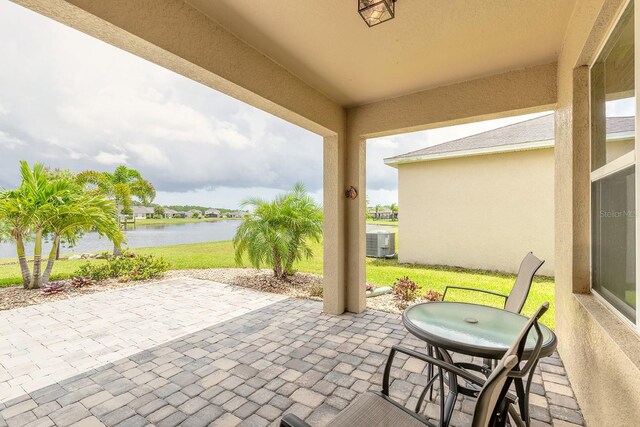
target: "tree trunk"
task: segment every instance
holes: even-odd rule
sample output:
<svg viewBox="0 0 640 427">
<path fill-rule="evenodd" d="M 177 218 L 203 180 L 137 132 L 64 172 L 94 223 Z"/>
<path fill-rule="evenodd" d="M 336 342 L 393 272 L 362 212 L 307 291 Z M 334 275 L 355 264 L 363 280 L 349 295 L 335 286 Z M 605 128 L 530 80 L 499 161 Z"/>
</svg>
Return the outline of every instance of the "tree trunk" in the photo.
<svg viewBox="0 0 640 427">
<path fill-rule="evenodd" d="M 51 249 L 46 267 L 42 277 L 42 284 L 46 285 L 49 283 L 49 279 L 55 262 L 58 259 L 58 255 L 60 243 L 60 236 L 56 235 Z"/>
<path fill-rule="evenodd" d="M 33 273 L 30 284 L 29 289 L 37 289 L 41 287 L 41 266 L 42 244 L 42 229 L 38 229 L 36 232 L 35 239 L 34 257 L 33 266 Z"/>
<path fill-rule="evenodd" d="M 294 272 L 293 267 L 301 242 L 298 236 L 295 236 L 289 246 L 289 251 L 288 251 L 284 269 L 285 276 L 292 275 Z"/>
<path fill-rule="evenodd" d="M 284 271 L 283 271 L 285 279 L 288 276 L 293 274 L 293 265 L 295 258 L 295 249 L 292 247 L 287 255 L 287 259 L 285 263 Z"/>
<path fill-rule="evenodd" d="M 274 277 L 281 279 L 283 275 L 282 262 L 280 255 L 275 251 L 274 250 L 273 260 L 274 266 L 273 264 Z"/>
<path fill-rule="evenodd" d="M 115 256 L 119 256 L 122 253 L 119 247 L 114 243 L 113 255 Z M 120 217 L 118 213 L 116 216 L 116 220 L 120 227 Z M 125 223 L 124 230 L 122 231 L 126 231 L 126 215 L 125 217 Z M 116 203 L 118 203 L 117 201 L 116 199 Z"/>
<path fill-rule="evenodd" d="M 23 287 L 28 290 L 31 280 L 31 275 L 28 264 L 26 259 L 25 252 L 24 242 L 21 233 L 16 236 L 17 253 L 23 281 Z"/>
</svg>

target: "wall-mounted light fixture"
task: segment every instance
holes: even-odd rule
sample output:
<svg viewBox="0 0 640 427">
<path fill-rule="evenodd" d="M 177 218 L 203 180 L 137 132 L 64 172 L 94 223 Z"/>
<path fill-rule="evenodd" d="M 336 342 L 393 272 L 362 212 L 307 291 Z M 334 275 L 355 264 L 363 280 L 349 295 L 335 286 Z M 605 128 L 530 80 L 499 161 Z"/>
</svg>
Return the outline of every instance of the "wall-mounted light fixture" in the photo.
<svg viewBox="0 0 640 427">
<path fill-rule="evenodd" d="M 363 19 L 369 27 L 371 27 L 394 18 L 395 16 L 395 4 L 396 0 L 358 0 L 358 11 Z"/>
<path fill-rule="evenodd" d="M 358 195 L 358 193 L 355 187 L 351 186 L 350 187 L 350 188 L 345 191 L 345 194 L 346 198 L 351 199 L 356 199 Z"/>
</svg>

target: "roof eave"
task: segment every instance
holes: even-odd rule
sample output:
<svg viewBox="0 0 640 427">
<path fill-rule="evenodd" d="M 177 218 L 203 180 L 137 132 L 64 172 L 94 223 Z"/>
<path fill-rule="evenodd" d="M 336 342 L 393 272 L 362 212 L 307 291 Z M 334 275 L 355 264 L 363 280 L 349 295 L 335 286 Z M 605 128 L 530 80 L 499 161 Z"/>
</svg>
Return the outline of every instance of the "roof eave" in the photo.
<svg viewBox="0 0 640 427">
<path fill-rule="evenodd" d="M 493 154 L 540 149 L 549 148 L 554 146 L 554 139 L 548 140 L 538 141 L 527 143 L 512 144 L 492 147 L 487 147 L 476 149 L 470 149 L 422 155 L 399 158 L 389 158 L 384 160 L 385 164 L 389 166 L 396 167 L 401 164 L 454 158 Z"/>
<path fill-rule="evenodd" d="M 392 167 L 396 167 L 401 164 L 413 163 L 427 161 L 482 155 L 534 150 L 539 149 L 550 148 L 554 146 L 554 139 L 497 146 L 446 152 L 403 157 L 395 157 L 384 159 L 385 164 Z M 623 132 L 618 132 L 607 135 L 607 140 L 622 140 L 632 138 L 636 135 L 634 131 L 627 131 Z"/>
</svg>

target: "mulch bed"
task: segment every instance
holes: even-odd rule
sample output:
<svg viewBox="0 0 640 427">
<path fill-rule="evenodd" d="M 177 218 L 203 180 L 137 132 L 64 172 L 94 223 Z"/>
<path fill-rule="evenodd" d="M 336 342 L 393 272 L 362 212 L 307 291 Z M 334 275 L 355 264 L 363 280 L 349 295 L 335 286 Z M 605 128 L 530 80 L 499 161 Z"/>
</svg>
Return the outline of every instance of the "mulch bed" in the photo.
<svg viewBox="0 0 640 427">
<path fill-rule="evenodd" d="M 100 282 L 81 288 L 71 288 L 71 280 L 58 281 L 65 285 L 65 291 L 54 294 L 44 294 L 39 290 L 25 290 L 21 286 L 0 288 L 0 310 L 5 310 L 65 299 L 99 292 L 125 288 L 145 284 L 157 283 L 163 280 L 182 277 L 189 277 L 255 289 L 260 291 L 281 294 L 289 297 L 322 300 L 322 276 L 308 273 L 297 273 L 286 280 L 275 279 L 271 271 L 245 268 L 222 268 L 218 269 L 180 270 L 167 271 L 161 278 L 141 281 L 122 282 L 112 279 Z M 392 295 L 383 295 L 367 299 L 367 308 L 394 313 L 402 313 L 402 308 L 398 306 Z"/>
<path fill-rule="evenodd" d="M 322 301 L 322 276 L 308 273 L 297 273 L 286 281 L 274 278 L 271 270 L 265 269 L 261 270 L 237 268 L 224 268 L 222 269 L 185 270 L 169 271 L 165 277 L 191 277 L 251 288 L 261 291 L 281 294 L 291 297 Z M 404 309 L 391 294 L 367 298 L 367 308 L 387 312 L 401 314 Z M 412 303 L 427 301 L 420 298 Z"/>
<path fill-rule="evenodd" d="M 0 311 L 54 301 L 110 290 L 124 288 L 155 281 L 155 280 L 122 283 L 114 279 L 112 280 L 107 280 L 88 286 L 81 288 L 74 288 L 70 287 L 71 280 L 65 280 L 54 282 L 65 284 L 65 291 L 53 294 L 45 294 L 40 290 L 27 290 L 19 286 L 0 288 Z"/>
</svg>

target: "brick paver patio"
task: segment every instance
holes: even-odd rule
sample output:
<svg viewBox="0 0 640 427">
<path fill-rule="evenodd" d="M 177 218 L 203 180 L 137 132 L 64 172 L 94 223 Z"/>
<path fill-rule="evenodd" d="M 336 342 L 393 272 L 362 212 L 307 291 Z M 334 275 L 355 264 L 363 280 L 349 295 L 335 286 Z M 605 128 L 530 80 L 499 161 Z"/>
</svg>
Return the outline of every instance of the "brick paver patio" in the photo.
<svg viewBox="0 0 640 427">
<path fill-rule="evenodd" d="M 406 333 L 398 315 L 372 311 L 336 316 L 321 314 L 321 303 L 284 297 L 196 279 L 174 279 L 165 282 L 100 293 L 0 313 L 0 426 L 139 425 L 175 426 L 236 425 L 259 426 L 275 425 L 282 413 L 293 412 L 314 425 L 325 425 L 361 392 L 380 389 L 383 366 L 389 346 L 399 343 L 410 348 L 424 349 L 424 344 Z M 531 402 L 534 426 L 570 426 L 584 423 L 559 357 L 544 358 L 533 381 Z M 399 357 L 391 395 L 413 406 L 425 382 L 422 362 Z M 452 423 L 455 427 L 469 424 L 473 400 L 458 401 Z M 426 414 L 437 417 L 437 406 L 429 403 Z"/>
</svg>

